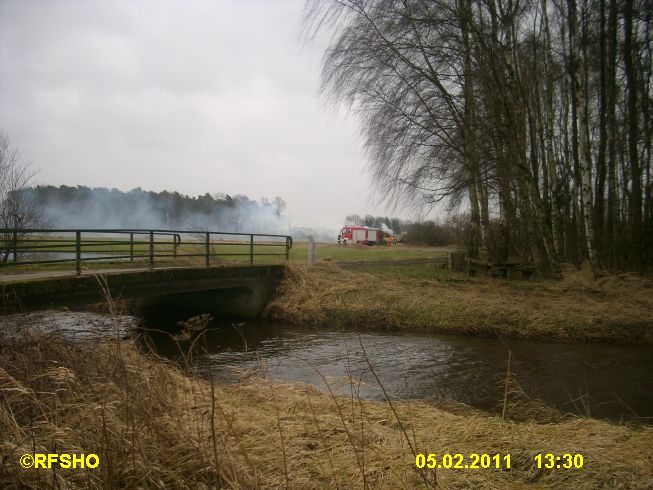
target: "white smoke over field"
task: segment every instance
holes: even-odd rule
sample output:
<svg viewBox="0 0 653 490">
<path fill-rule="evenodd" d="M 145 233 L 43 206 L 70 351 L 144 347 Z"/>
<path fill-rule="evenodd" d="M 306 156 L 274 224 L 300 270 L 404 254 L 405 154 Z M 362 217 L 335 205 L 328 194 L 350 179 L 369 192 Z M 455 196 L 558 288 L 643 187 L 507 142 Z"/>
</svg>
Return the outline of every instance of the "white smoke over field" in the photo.
<svg viewBox="0 0 653 490">
<path fill-rule="evenodd" d="M 115 189 L 60 186 L 40 186 L 26 189 L 28 197 L 36 202 L 42 210 L 44 221 L 50 229 L 167 229 L 266 234 L 291 235 L 295 241 L 306 241 L 310 235 L 320 242 L 336 242 L 338 231 L 321 228 L 301 227 L 291 227 L 289 215 L 285 212 L 286 204 L 279 196 L 271 200 L 266 198 L 256 201 L 242 195 L 231 196 L 219 194 L 192 197 L 165 191 L 158 193 L 145 191 L 139 188 L 126 192 Z"/>
<path fill-rule="evenodd" d="M 126 192 L 115 189 L 76 187 L 64 187 L 40 186 L 28 190 L 29 195 L 41 206 L 44 220 L 50 228 L 104 228 L 205 230 L 241 233 L 288 234 L 290 221 L 284 212 L 285 204 L 282 199 L 254 201 L 245 196 L 209 195 L 190 197 L 168 192 L 157 193 L 144 191 L 139 188 Z"/>
<path fill-rule="evenodd" d="M 299 242 L 305 242 L 309 241 L 309 237 L 313 237 L 314 241 L 321 243 L 337 243 L 338 230 L 330 230 L 322 228 L 292 227 L 290 233 L 294 241 Z"/>
</svg>

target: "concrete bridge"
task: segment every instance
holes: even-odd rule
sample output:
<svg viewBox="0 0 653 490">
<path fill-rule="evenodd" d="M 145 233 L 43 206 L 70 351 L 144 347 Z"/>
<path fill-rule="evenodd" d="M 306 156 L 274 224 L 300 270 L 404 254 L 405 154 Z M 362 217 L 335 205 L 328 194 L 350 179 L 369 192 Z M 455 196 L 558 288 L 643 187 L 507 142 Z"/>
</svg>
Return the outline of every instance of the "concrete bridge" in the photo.
<svg viewBox="0 0 653 490">
<path fill-rule="evenodd" d="M 74 307 L 107 300 L 107 293 L 115 300 L 127 300 L 132 306 L 162 310 L 167 308 L 186 309 L 191 313 L 214 312 L 250 316 L 260 315 L 285 270 L 285 265 L 269 265 L 271 261 L 288 261 L 293 237 L 282 235 L 213 231 L 150 229 L 0 229 L 0 305 L 6 312 L 59 306 Z M 100 263 L 100 268 L 90 272 L 84 265 Z M 262 266 L 254 262 L 268 262 Z M 69 270 L 51 270 L 64 267 Z"/>
<path fill-rule="evenodd" d="M 79 275 L 48 273 L 0 276 L 0 290 L 3 310 L 9 312 L 58 307 L 74 308 L 95 303 L 106 302 L 107 290 L 113 300 L 125 300 L 137 309 L 164 311 L 168 309 L 181 309 L 197 313 L 212 312 L 251 317 L 257 317 L 266 305 L 283 275 L 285 265 L 256 265 L 252 266 L 213 267 L 177 267 L 149 270 L 111 270 Z"/>
</svg>

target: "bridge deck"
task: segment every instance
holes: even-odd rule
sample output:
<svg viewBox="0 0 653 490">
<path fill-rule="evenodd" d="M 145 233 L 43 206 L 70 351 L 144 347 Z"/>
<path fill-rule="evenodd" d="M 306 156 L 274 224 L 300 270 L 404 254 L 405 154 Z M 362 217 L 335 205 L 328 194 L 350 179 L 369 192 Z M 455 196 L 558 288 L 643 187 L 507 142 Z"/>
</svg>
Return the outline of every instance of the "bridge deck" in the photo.
<svg viewBox="0 0 653 490">
<path fill-rule="evenodd" d="M 115 274 L 150 271 L 149 267 L 131 267 L 129 268 L 117 268 L 95 269 L 82 269 L 79 275 L 74 271 L 68 270 L 34 271 L 25 271 L 0 274 L 0 283 L 28 281 L 42 279 L 66 277 L 93 276 L 103 276 Z M 192 267 L 180 266 L 170 266 L 168 267 L 161 267 L 156 270 L 179 269 L 188 269 Z"/>
<path fill-rule="evenodd" d="M 6 309 L 13 310 L 35 309 L 57 305 L 70 307 L 104 300 L 103 286 L 107 286 L 113 298 L 138 299 L 193 293 L 226 290 L 240 290 L 247 298 L 239 302 L 245 311 L 255 315 L 262 310 L 285 271 L 285 265 L 257 265 L 257 266 L 203 267 L 173 267 L 150 270 L 146 269 L 109 269 L 101 271 L 88 271 L 79 275 L 66 271 L 57 271 L 1 275 L 0 280 L 0 297 Z"/>
</svg>

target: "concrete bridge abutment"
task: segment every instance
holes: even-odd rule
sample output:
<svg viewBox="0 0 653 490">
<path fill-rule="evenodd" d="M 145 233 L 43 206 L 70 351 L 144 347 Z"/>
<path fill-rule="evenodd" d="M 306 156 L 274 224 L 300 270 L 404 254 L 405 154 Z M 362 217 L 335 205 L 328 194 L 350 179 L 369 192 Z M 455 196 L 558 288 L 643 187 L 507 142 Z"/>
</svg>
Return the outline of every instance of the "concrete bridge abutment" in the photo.
<svg viewBox="0 0 653 490">
<path fill-rule="evenodd" d="M 272 296 L 286 269 L 283 265 L 264 266 L 195 268 L 178 268 L 132 271 L 106 271 L 102 274 L 84 274 L 80 276 L 62 276 L 8 281 L 0 284 L 5 311 L 21 311 L 57 307 L 74 308 L 106 300 L 103 288 L 109 291 L 113 300 L 125 300 L 139 309 L 170 311 L 186 311 L 193 314 L 216 313 L 249 317 L 259 316 Z"/>
</svg>

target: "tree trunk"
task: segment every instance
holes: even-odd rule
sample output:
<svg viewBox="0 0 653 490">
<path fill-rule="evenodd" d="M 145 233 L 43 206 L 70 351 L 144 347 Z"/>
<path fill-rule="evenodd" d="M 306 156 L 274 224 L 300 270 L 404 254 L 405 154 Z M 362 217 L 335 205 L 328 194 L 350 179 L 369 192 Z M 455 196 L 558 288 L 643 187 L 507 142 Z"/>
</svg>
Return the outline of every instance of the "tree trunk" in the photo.
<svg viewBox="0 0 653 490">
<path fill-rule="evenodd" d="M 595 230 L 594 239 L 594 243 L 601 261 L 604 261 L 605 255 L 603 235 L 604 222 L 604 199 L 606 175 L 607 120 L 606 112 L 607 86 L 607 77 L 606 68 L 607 62 L 605 26 L 606 21 L 605 8 L 605 0 L 600 0 L 600 30 L 600 65 L 599 110 L 599 145 L 596 166 L 597 166 L 596 181 L 596 198 L 594 220 Z"/>
<path fill-rule="evenodd" d="M 610 0 L 608 20 L 608 37 L 606 67 L 606 127 L 607 149 L 607 180 L 608 190 L 605 237 L 608 261 L 608 267 L 614 267 L 616 263 L 615 250 L 615 242 L 617 223 L 619 212 L 619 204 L 617 191 L 618 187 L 616 169 L 616 133 L 617 129 L 616 116 L 617 89 L 616 80 L 617 27 L 617 5 L 616 0 Z"/>
<path fill-rule="evenodd" d="M 624 42 L 623 46 L 628 97 L 627 101 L 628 111 L 628 157 L 630 165 L 630 196 L 629 217 L 631 233 L 630 242 L 630 264 L 634 269 L 639 270 L 642 262 L 642 194 L 641 171 L 638 152 L 638 135 L 637 78 L 634 60 L 634 53 L 637 47 L 633 45 L 633 0 L 624 0 Z"/>
<path fill-rule="evenodd" d="M 581 210 L 584 227 L 585 245 L 590 262 L 594 267 L 595 257 L 593 245 L 593 196 L 591 160 L 590 156 L 586 115 L 586 98 L 585 87 L 582 79 L 580 53 L 580 44 L 577 33 L 578 29 L 576 6 L 576 0 L 568 0 L 569 30 L 569 37 L 571 50 L 570 69 L 571 80 L 575 97 L 575 110 L 577 119 L 578 157 L 578 162 L 581 176 L 582 206 Z"/>
<path fill-rule="evenodd" d="M 468 191 L 470 202 L 471 214 L 472 237 L 469 246 L 469 255 L 473 258 L 478 258 L 480 249 L 485 254 L 485 239 L 482 229 L 477 183 L 478 167 L 478 158 L 476 148 L 476 137 L 475 100 L 473 92 L 473 74 L 472 70 L 468 23 L 471 15 L 471 0 L 461 0 L 458 5 L 458 14 L 460 18 L 461 31 L 463 43 L 463 66 L 464 118 L 462 126 L 465 165 L 467 170 Z"/>
</svg>

